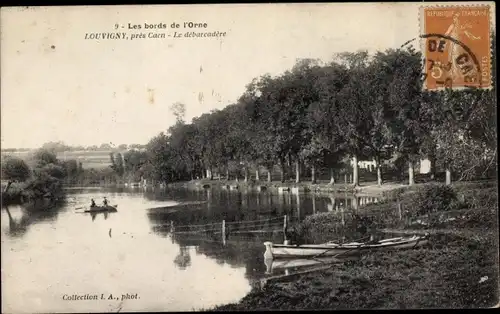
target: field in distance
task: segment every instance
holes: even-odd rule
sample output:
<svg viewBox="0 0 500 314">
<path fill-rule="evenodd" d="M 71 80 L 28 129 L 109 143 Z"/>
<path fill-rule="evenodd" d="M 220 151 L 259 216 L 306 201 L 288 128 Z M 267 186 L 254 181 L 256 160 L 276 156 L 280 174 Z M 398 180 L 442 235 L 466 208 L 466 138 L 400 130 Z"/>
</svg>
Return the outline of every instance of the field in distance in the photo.
<svg viewBox="0 0 500 314">
<path fill-rule="evenodd" d="M 83 168 L 93 168 L 98 169 L 107 167 L 111 165 L 110 156 L 111 150 L 107 150 L 105 151 L 74 151 L 58 152 L 56 157 L 60 160 L 67 160 L 74 159 L 82 163 Z M 2 152 L 2 158 L 6 156 L 11 156 L 20 158 L 26 161 L 30 166 L 32 163 L 32 156 L 34 151 L 17 151 L 15 152 Z"/>
</svg>

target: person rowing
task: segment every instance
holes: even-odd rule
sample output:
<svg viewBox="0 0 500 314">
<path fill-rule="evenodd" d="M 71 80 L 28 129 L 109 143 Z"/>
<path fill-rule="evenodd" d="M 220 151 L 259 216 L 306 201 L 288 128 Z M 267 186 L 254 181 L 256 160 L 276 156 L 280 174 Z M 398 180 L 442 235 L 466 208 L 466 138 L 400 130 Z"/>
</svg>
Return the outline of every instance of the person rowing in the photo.
<svg viewBox="0 0 500 314">
<path fill-rule="evenodd" d="M 108 202 L 106 197 L 104 197 L 103 204 L 104 206 L 108 206 Z"/>
<path fill-rule="evenodd" d="M 91 199 L 91 203 L 90 207 L 95 207 L 96 205 L 95 201 L 93 200 L 95 199 Z"/>
</svg>

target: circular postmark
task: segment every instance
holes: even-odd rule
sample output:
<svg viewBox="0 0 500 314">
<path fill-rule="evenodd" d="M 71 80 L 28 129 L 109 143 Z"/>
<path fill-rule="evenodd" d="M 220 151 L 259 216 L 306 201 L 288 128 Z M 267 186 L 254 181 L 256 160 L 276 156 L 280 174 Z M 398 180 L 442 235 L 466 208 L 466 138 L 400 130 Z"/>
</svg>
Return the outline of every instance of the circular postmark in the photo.
<svg viewBox="0 0 500 314">
<path fill-rule="evenodd" d="M 421 44 L 423 59 L 423 88 L 431 90 L 446 88 L 473 88 L 482 86 L 482 77 L 480 63 L 473 51 L 466 45 L 460 41 L 452 37 L 446 35 L 434 33 L 420 35 L 419 38 L 423 40 L 425 44 Z M 406 46 L 418 38 L 415 38 L 404 43 L 401 47 Z"/>
</svg>

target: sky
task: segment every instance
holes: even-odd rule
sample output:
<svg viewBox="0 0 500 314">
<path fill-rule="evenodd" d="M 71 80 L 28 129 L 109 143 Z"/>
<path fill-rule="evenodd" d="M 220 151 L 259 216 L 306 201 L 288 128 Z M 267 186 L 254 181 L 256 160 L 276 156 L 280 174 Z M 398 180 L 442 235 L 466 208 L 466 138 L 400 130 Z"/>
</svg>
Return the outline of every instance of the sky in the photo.
<svg viewBox="0 0 500 314">
<path fill-rule="evenodd" d="M 0 69 L 1 83 L 1 148 L 36 148 L 49 141 L 62 141 L 69 145 L 132 144 L 144 144 L 176 122 L 169 108 L 173 103 L 180 102 L 186 104 L 186 121 L 217 108 L 221 109 L 237 100 L 251 80 L 264 74 L 278 75 L 289 69 L 301 58 L 316 58 L 327 61 L 337 52 L 364 50 L 371 52 L 399 47 L 405 42 L 419 35 L 419 3 L 354 4 L 290 4 L 139 6 L 60 7 L 1 8 L 1 45 Z M 226 36 L 218 38 L 179 38 L 119 40 L 85 40 L 85 33 L 123 32 L 129 35 L 142 32 L 147 36 L 150 32 L 170 34 L 194 30 L 182 28 L 184 22 L 207 23 L 207 28 L 193 31 L 211 32 L 215 31 L 226 32 Z M 144 23 L 152 24 L 165 23 L 168 28 L 154 31 L 144 29 Z M 128 30 L 128 23 L 143 26 L 140 30 Z M 182 25 L 180 29 L 169 28 L 173 21 Z M 125 27 L 114 31 L 115 23 Z"/>
</svg>

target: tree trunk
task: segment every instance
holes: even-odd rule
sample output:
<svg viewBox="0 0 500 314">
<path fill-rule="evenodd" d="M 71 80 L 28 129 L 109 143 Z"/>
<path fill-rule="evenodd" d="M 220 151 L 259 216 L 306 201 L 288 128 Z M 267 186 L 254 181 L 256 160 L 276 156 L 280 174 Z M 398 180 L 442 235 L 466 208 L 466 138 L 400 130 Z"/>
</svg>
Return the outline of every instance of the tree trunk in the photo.
<svg viewBox="0 0 500 314">
<path fill-rule="evenodd" d="M 352 200 L 352 207 L 355 211 L 358 210 L 359 206 L 359 201 L 358 197 L 354 196 Z"/>
<path fill-rule="evenodd" d="M 378 157 L 376 160 L 376 165 L 375 165 L 377 172 L 377 182 L 378 186 L 381 186 L 382 184 L 382 174 L 381 169 L 380 160 Z"/>
<path fill-rule="evenodd" d="M 285 173 L 284 164 L 282 161 L 280 164 L 281 176 L 280 181 L 281 179 L 281 183 L 284 183 L 285 181 Z"/>
<path fill-rule="evenodd" d="M 244 168 L 244 182 L 248 182 L 248 169 L 246 165 Z"/>
<path fill-rule="evenodd" d="M 229 168 L 230 167 L 226 166 L 226 180 L 227 180 L 231 179 L 229 177 Z"/>
<path fill-rule="evenodd" d="M 256 171 L 255 175 L 256 173 L 256 179 L 254 180 L 259 181 L 260 181 L 259 174 L 259 170 L 257 167 Z"/>
<path fill-rule="evenodd" d="M 5 189 L 3 193 L 7 193 L 8 190 L 13 182 L 14 181 L 9 180 Z"/>
<path fill-rule="evenodd" d="M 330 168 L 330 180 L 329 184 L 333 185 L 335 184 L 334 169 L 332 168 Z"/>
<path fill-rule="evenodd" d="M 213 180 L 213 173 L 211 167 L 209 170 L 209 180 Z"/>
<path fill-rule="evenodd" d="M 450 185 L 451 183 L 451 171 L 448 167 L 446 170 L 446 185 Z"/>
<path fill-rule="evenodd" d="M 300 183 L 300 163 L 297 159 L 296 164 L 296 176 L 295 181 L 296 183 Z"/>
<path fill-rule="evenodd" d="M 430 177 L 433 181 L 435 179 L 436 171 L 436 165 L 435 167 L 436 162 L 436 158 L 434 154 L 429 156 L 430 176 Z"/>
<path fill-rule="evenodd" d="M 409 161 L 408 165 L 409 165 L 408 171 L 409 173 L 409 186 L 411 186 L 415 184 L 414 177 L 414 166 L 412 161 Z"/>
<path fill-rule="evenodd" d="M 315 196 L 313 193 L 312 198 L 312 204 L 313 214 L 317 213 L 316 212 L 316 203 Z"/>
<path fill-rule="evenodd" d="M 311 167 L 311 183 L 314 184 L 316 183 L 315 171 L 315 167 L 313 164 Z"/>
<path fill-rule="evenodd" d="M 357 155 L 354 155 L 353 158 L 353 184 L 354 186 L 358 186 L 359 185 L 358 170 L 358 160 Z"/>
<path fill-rule="evenodd" d="M 267 182 L 271 182 L 272 180 L 271 170 L 269 169 L 268 168 L 267 178 Z"/>
</svg>

